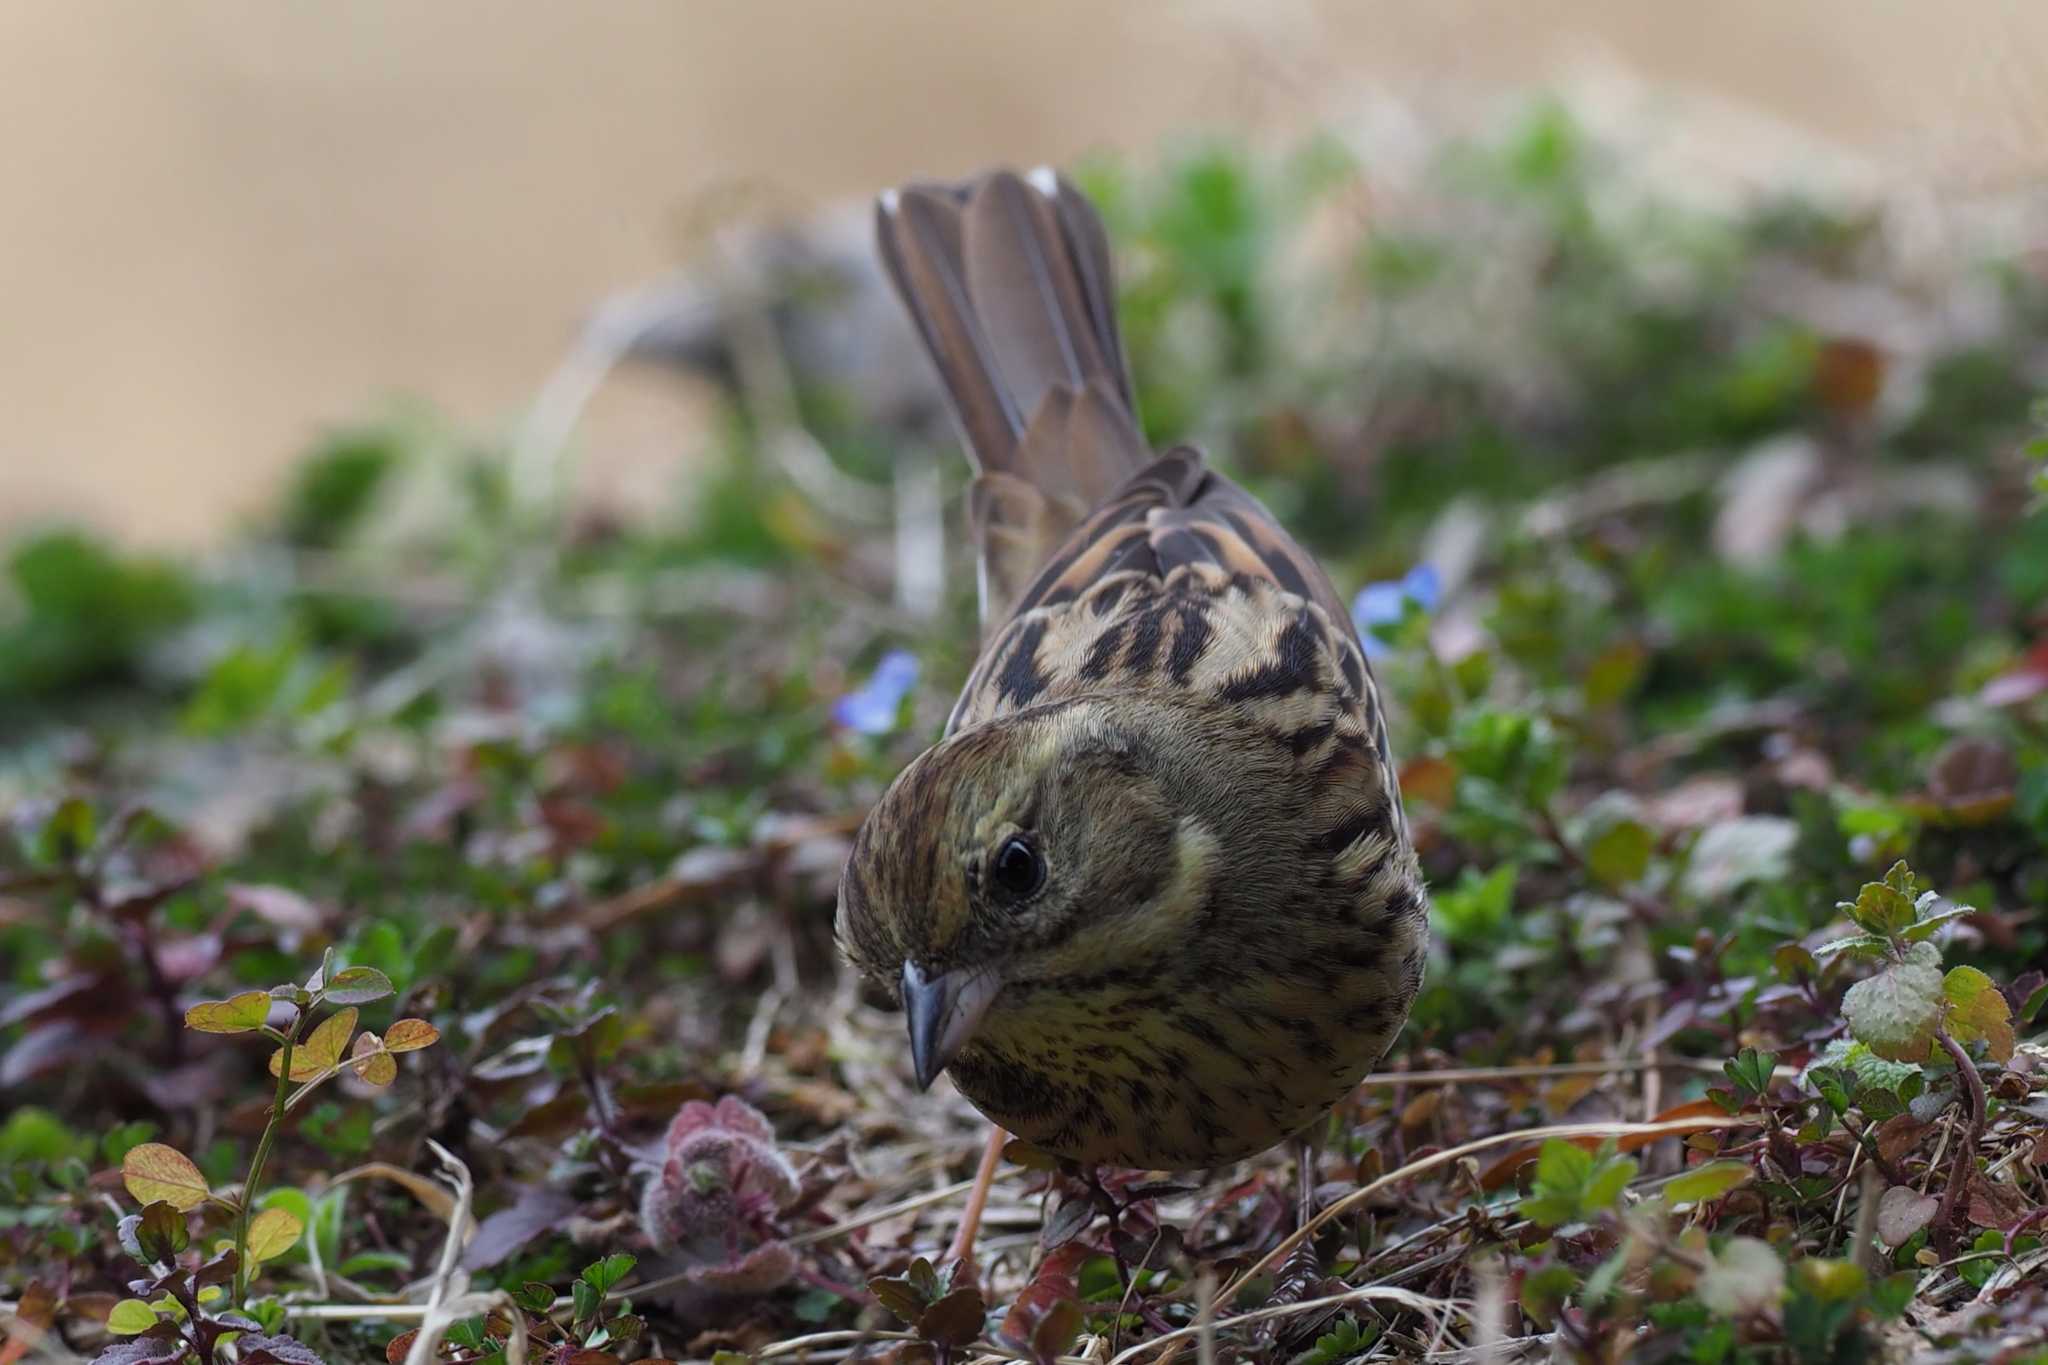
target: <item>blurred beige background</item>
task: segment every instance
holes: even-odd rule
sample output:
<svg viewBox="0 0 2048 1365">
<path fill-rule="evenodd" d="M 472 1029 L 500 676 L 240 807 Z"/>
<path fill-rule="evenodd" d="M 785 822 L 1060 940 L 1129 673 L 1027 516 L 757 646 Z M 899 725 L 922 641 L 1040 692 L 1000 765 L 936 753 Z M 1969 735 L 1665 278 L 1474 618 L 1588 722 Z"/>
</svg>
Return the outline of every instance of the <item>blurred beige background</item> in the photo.
<svg viewBox="0 0 2048 1365">
<path fill-rule="evenodd" d="M 1355 115 L 1377 97 L 1437 110 L 1497 107 L 1517 91 L 1601 69 L 1629 74 L 1643 91 L 1735 110 L 1846 150 L 1885 177 L 1957 193 L 2032 182 L 2048 165 L 2048 5 L 2021 0 L 1645 3 L 1622 0 L 1192 4 L 1041 0 L 1027 5 L 616 0 L 571 6 L 553 0 L 7 0 L 0 17 L 0 530 L 58 516 L 86 519 L 154 544 L 200 542 L 257 504 L 318 428 L 414 394 L 485 430 L 513 420 L 598 297 L 676 266 L 706 212 L 738 186 L 786 205 L 864 193 L 904 175 L 961 172 L 990 160 L 1055 161 L 1109 145 L 1141 149 L 1172 130 L 1239 128 L 1274 134 Z M 655 459 L 688 429 L 679 398 L 646 379 L 620 384 L 595 411 L 589 443 Z M 1792 143 L 1767 130 L 1729 156 L 1782 154 Z"/>
</svg>

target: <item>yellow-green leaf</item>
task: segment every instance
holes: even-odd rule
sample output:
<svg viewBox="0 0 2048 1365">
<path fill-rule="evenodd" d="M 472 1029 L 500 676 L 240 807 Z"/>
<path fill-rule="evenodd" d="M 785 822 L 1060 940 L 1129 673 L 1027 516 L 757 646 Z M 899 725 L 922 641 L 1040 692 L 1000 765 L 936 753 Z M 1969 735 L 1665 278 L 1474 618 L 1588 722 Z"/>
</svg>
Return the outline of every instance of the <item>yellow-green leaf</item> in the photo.
<svg viewBox="0 0 2048 1365">
<path fill-rule="evenodd" d="M 397 1064 L 375 1032 L 366 1031 L 356 1038 L 352 1050 L 352 1064 L 358 1076 L 370 1085 L 382 1087 L 391 1084 L 397 1076 Z"/>
<path fill-rule="evenodd" d="M 209 1198 L 210 1191 L 204 1176 L 190 1159 L 174 1148 L 161 1143 L 143 1143 L 131 1149 L 122 1161 L 123 1183 L 133 1198 L 144 1204 L 162 1201 L 181 1211 L 189 1211 Z"/>
<path fill-rule="evenodd" d="M 1748 1162 L 1734 1160 L 1719 1160 L 1708 1162 L 1688 1170 L 1668 1183 L 1664 1188 L 1665 1197 L 1671 1204 L 1696 1203 L 1720 1197 L 1751 1179 L 1755 1172 Z"/>
<path fill-rule="evenodd" d="M 355 1007 L 346 1007 L 323 1020 L 294 1050 L 290 1080 L 310 1080 L 337 1065 L 345 1053 L 360 1013 Z M 271 1075 L 277 1075 L 281 1066 L 282 1048 L 271 1057 L 270 1069 Z"/>
<path fill-rule="evenodd" d="M 1638 641 L 1624 639 L 1615 642 L 1593 659 L 1587 668 L 1584 680 L 1584 690 L 1588 704 L 1597 709 L 1614 704 L 1629 694 L 1643 677 L 1649 656 L 1646 648 Z"/>
<path fill-rule="evenodd" d="M 147 1331 L 159 1322 L 156 1313 L 147 1302 L 133 1297 L 118 1302 L 111 1311 L 106 1323 L 107 1330 L 117 1335 L 134 1335 Z"/>
<path fill-rule="evenodd" d="M 205 1001 L 190 1007 L 185 1014 L 186 1027 L 200 1032 L 228 1034 L 250 1032 L 261 1029 L 267 1021 L 271 1000 L 267 991 L 251 991 L 238 994 L 225 1001 Z"/>
<path fill-rule="evenodd" d="M 384 1047 L 390 1052 L 395 1053 L 421 1049 L 430 1046 L 439 1040 L 440 1036 L 437 1028 L 427 1021 L 414 1018 L 396 1020 L 384 1034 Z"/>
<path fill-rule="evenodd" d="M 248 1255 L 253 1263 L 273 1259 L 291 1249 L 303 1232 L 303 1225 L 297 1217 L 285 1209 L 273 1207 L 258 1213 L 249 1224 L 247 1238 Z"/>
<path fill-rule="evenodd" d="M 1640 878 L 1647 870 L 1654 844 L 1652 832 L 1639 822 L 1626 820 L 1613 824 L 1587 847 L 1585 855 L 1589 869 L 1597 880 L 1610 887 L 1623 886 Z"/>
<path fill-rule="evenodd" d="M 1995 984 L 1989 976 L 1977 968 L 1966 966 L 1957 966 L 1948 971 L 1943 980 L 1943 992 L 1954 1005 L 1967 1006 L 1984 992 L 1996 990 Z"/>
</svg>

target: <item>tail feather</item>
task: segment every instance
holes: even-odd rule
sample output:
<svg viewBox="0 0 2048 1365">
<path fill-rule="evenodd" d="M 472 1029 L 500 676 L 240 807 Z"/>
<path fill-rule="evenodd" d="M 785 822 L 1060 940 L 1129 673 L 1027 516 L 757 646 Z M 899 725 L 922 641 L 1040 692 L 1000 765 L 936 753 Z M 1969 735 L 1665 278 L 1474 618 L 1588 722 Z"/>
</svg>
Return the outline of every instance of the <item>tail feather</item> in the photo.
<svg viewBox="0 0 2048 1365">
<path fill-rule="evenodd" d="M 878 203 L 877 232 L 882 259 L 939 372 L 981 478 L 1001 485 L 969 499 L 981 552 L 984 619 L 998 618 L 1013 588 L 1027 582 L 1070 529 L 1152 460 L 1138 427 L 1128 370 L 1115 318 L 1113 276 L 1106 235 L 1094 210 L 1072 185 L 1048 170 L 1025 178 L 1000 170 L 959 185 L 914 185 L 883 195 Z"/>
<path fill-rule="evenodd" d="M 1134 402 L 1114 313 L 1113 279 L 1106 238 L 1091 206 L 1069 183 L 1047 171 L 1026 179 L 1000 170 L 961 185 L 914 185 L 883 196 L 878 207 L 878 237 L 884 262 L 941 375 L 980 471 L 1009 473 L 1085 510 L 1095 505 L 1150 459 L 1136 426 Z M 1108 401 L 1088 405 L 1089 414 L 1106 425 L 1082 450 L 1042 448 L 1028 437 L 1040 410 L 1057 390 L 1075 399 L 1092 390 Z"/>
</svg>

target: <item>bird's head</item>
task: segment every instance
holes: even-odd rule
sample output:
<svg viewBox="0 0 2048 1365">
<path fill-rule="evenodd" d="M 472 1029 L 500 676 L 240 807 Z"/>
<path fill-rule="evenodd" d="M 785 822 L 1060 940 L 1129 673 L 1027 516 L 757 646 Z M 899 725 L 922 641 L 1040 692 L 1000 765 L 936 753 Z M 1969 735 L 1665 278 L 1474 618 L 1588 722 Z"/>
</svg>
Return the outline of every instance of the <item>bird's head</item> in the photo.
<svg viewBox="0 0 2048 1365">
<path fill-rule="evenodd" d="M 906 1011 L 917 1079 L 926 1086 L 971 1040 L 991 1014 L 1025 1012 L 1114 967 L 1135 970 L 1186 944 L 1194 922 L 1227 866 L 1243 871 L 1260 823 L 1228 790 L 1258 790 L 1259 746 L 1232 746 L 1210 717 L 1169 701 L 1110 697 L 1025 710 L 956 734 L 920 756 L 899 775 L 864 822 L 841 878 L 836 930 L 843 950 L 873 985 L 896 994 Z"/>
</svg>

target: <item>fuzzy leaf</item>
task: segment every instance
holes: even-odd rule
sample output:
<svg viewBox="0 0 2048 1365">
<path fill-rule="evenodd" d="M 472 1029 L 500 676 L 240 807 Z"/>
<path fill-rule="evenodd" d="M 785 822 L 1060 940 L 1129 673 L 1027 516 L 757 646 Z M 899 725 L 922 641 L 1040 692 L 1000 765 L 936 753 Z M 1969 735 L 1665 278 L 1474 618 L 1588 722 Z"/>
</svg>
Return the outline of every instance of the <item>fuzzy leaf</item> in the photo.
<svg viewBox="0 0 2048 1365">
<path fill-rule="evenodd" d="M 238 994 L 225 1001 L 207 1001 L 192 1006 L 185 1013 L 186 1027 L 200 1032 L 230 1034 L 258 1031 L 267 1023 L 271 1000 L 268 991 L 251 991 Z"/>
<path fill-rule="evenodd" d="M 372 967 L 349 967 L 335 975 L 325 988 L 324 995 L 329 1003 L 344 1005 L 360 1005 L 388 997 L 394 993 L 394 987 L 385 974 Z"/>
<path fill-rule="evenodd" d="M 247 1235 L 247 1251 L 252 1264 L 277 1258 L 295 1245 L 304 1229 L 300 1219 L 283 1208 L 272 1207 L 259 1212 L 250 1222 Z"/>
<path fill-rule="evenodd" d="M 438 1029 L 427 1021 L 414 1018 L 396 1020 L 386 1031 L 384 1037 L 384 1046 L 389 1052 L 397 1053 L 421 1049 L 430 1046 L 441 1038 Z"/>
<path fill-rule="evenodd" d="M 1671 1204 L 1698 1203 L 1718 1198 L 1753 1178 L 1754 1170 L 1747 1162 L 1732 1160 L 1719 1160 L 1708 1162 L 1688 1170 L 1664 1186 L 1665 1197 Z"/>
<path fill-rule="evenodd" d="M 377 1035 L 369 1030 L 357 1036 L 351 1049 L 352 1065 L 358 1077 L 371 1085 L 380 1087 L 389 1085 L 395 1081 L 397 1074 L 397 1064 Z"/>
<path fill-rule="evenodd" d="M 196 1208 L 209 1197 L 210 1191 L 205 1178 L 193 1162 L 174 1148 L 158 1143 L 143 1143 L 130 1150 L 122 1161 L 123 1183 L 132 1197 L 145 1204 L 161 1201 L 182 1212 Z"/>
<path fill-rule="evenodd" d="M 1930 943 L 1911 944 L 1903 960 L 1892 963 L 1877 975 L 1854 984 L 1844 997 L 1842 1011 L 1853 1035 L 1880 1056 L 1898 1061 L 1917 1061 L 1926 1058 L 1933 1030 L 1939 1024 L 1945 1003 L 1939 951 Z"/>
</svg>

